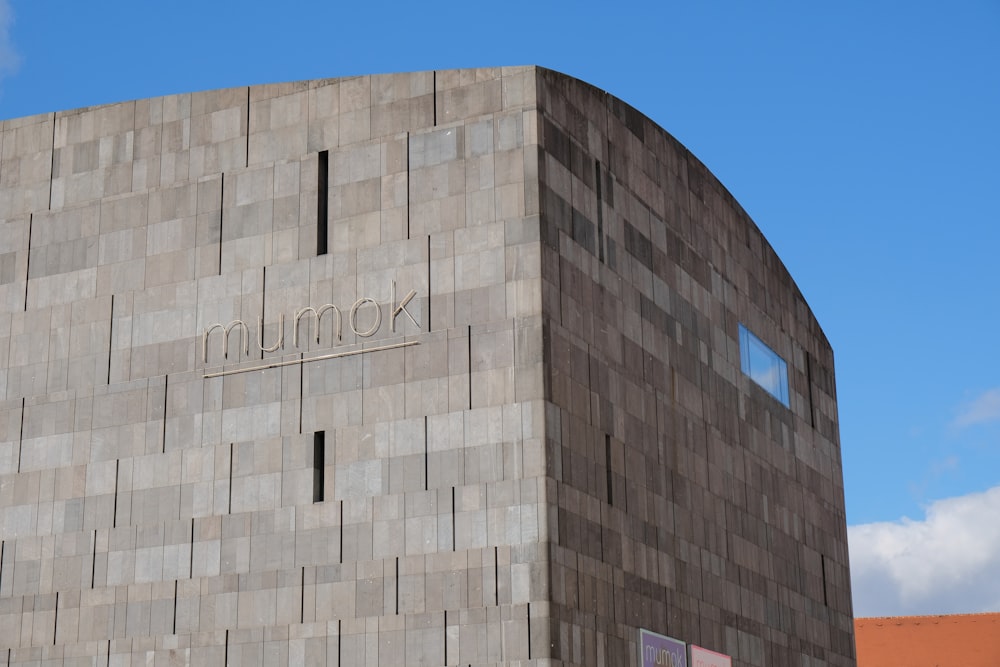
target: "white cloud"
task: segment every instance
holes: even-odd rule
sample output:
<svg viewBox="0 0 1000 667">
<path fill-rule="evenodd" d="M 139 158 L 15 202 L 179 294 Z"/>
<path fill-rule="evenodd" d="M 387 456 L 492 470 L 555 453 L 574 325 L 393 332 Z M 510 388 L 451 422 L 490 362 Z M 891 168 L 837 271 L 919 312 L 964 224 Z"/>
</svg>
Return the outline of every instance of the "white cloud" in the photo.
<svg viewBox="0 0 1000 667">
<path fill-rule="evenodd" d="M 854 607 L 854 616 L 916 615 L 1000 611 L 1000 485 L 984 492 L 937 501 L 927 508 L 924 520 L 916 521 L 906 518 L 893 522 L 872 523 L 848 527 Z"/>
<path fill-rule="evenodd" d="M 10 29 L 14 22 L 13 18 L 13 14 L 10 8 L 8 0 L 0 0 L 0 78 L 14 73 L 17 69 L 20 63 L 20 58 L 13 46 L 10 37 Z"/>
<path fill-rule="evenodd" d="M 1000 420 L 1000 388 L 994 388 L 983 393 L 965 405 L 953 422 L 953 426 L 962 427 L 998 420 Z"/>
</svg>

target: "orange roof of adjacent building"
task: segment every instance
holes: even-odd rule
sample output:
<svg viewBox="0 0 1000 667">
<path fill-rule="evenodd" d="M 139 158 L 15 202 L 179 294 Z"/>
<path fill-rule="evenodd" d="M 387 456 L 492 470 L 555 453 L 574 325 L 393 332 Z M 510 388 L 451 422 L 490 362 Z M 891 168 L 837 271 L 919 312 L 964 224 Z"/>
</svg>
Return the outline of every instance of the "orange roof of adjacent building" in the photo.
<svg viewBox="0 0 1000 667">
<path fill-rule="evenodd" d="M 1000 613 L 864 618 L 855 618 L 855 631 L 858 667 L 1000 667 Z"/>
</svg>

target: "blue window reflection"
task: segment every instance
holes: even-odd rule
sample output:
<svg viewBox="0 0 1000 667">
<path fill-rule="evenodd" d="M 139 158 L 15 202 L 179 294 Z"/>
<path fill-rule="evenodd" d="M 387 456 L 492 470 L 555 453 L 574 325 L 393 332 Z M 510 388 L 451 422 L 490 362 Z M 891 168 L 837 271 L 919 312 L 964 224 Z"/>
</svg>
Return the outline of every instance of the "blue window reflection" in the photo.
<svg viewBox="0 0 1000 667">
<path fill-rule="evenodd" d="M 739 324 L 739 335 L 741 362 L 741 368 L 743 373 L 787 407 L 789 406 L 787 363 L 741 323 Z"/>
</svg>

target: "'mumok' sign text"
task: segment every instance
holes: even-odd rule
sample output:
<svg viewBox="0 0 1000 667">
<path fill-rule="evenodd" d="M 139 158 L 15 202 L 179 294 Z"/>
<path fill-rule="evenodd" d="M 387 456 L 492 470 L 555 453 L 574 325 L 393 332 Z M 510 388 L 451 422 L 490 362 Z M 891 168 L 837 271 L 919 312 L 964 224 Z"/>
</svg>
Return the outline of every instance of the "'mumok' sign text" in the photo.
<svg viewBox="0 0 1000 667">
<path fill-rule="evenodd" d="M 295 311 L 292 318 L 292 348 L 300 348 L 302 327 L 311 315 L 315 320 L 313 328 L 316 345 L 321 345 L 321 326 L 325 315 L 333 319 L 330 347 L 340 344 L 346 325 L 358 338 L 366 338 L 376 335 L 383 325 L 382 309 L 377 300 L 371 297 L 361 297 L 347 309 L 342 309 L 336 305 L 328 303 L 318 307 L 306 306 Z M 249 354 L 251 338 L 250 328 L 245 321 L 237 319 L 226 324 L 216 323 L 205 329 L 202 336 L 202 361 L 207 364 L 210 340 L 217 329 L 221 332 L 223 357 L 229 359 L 230 334 L 235 330 L 239 331 L 240 349 L 245 357 Z M 407 307 L 417 293 L 413 289 L 397 302 L 395 281 L 390 282 L 389 325 L 391 331 L 396 332 L 396 320 L 404 315 L 419 330 L 419 324 Z M 273 343 L 266 345 L 264 339 L 264 325 L 262 317 L 258 317 L 256 343 L 259 351 L 271 353 L 286 348 L 285 329 L 285 314 L 281 313 L 278 320 L 277 335 Z"/>
</svg>

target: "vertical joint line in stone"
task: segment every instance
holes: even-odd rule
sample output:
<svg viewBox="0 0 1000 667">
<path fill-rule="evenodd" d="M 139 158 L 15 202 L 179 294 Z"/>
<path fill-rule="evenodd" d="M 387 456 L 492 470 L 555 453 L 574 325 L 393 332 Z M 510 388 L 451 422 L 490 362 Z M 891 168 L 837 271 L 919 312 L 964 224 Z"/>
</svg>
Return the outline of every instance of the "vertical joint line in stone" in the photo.
<svg viewBox="0 0 1000 667">
<path fill-rule="evenodd" d="M 433 108 L 433 126 L 437 126 L 437 98 L 436 75 L 436 69 L 432 73 L 432 86 L 433 92 L 432 96 Z"/>
<path fill-rule="evenodd" d="M 324 502 L 325 462 L 325 431 L 316 431 L 313 435 L 313 503 Z"/>
<path fill-rule="evenodd" d="M 629 486 L 627 478 L 627 465 L 624 465 L 622 472 L 623 483 L 621 487 L 623 490 L 623 510 L 627 515 L 628 511 L 628 492 Z M 624 449 L 627 445 L 627 443 L 623 443 L 623 461 L 627 461 L 628 459 L 627 453 Z"/>
<path fill-rule="evenodd" d="M 137 101 L 132 101 L 132 125 L 131 130 L 133 138 L 136 136 L 136 131 Z M 129 191 L 134 191 L 134 169 L 129 171 Z M 148 208 L 147 210 L 147 226 L 148 224 Z M 132 160 L 134 161 L 134 147 Z"/>
<path fill-rule="evenodd" d="M 260 352 L 260 359 L 264 360 L 264 332 L 266 309 L 267 279 L 267 266 L 262 266 L 261 312 L 259 321 L 258 336 Z M 279 333 L 279 341 L 281 337 Z"/>
<path fill-rule="evenodd" d="M 304 597 L 305 573 L 305 566 L 302 566 L 301 570 L 300 593 L 300 624 L 304 622 L 304 614 L 305 602 Z"/>
<path fill-rule="evenodd" d="M 612 147 L 613 145 L 611 139 L 612 135 L 610 126 L 611 122 L 611 113 L 605 113 L 606 122 L 605 141 L 606 151 L 605 155 L 608 162 L 608 170 L 610 175 L 613 164 L 612 155 Z"/>
<path fill-rule="evenodd" d="M 303 361 L 304 363 L 304 353 L 299 353 L 300 363 L 298 364 L 299 380 L 299 424 L 298 433 L 302 433 L 304 401 L 304 373 L 305 371 Z"/>
<path fill-rule="evenodd" d="M 245 164 L 245 168 L 249 166 L 250 136 L 251 103 L 250 101 L 251 91 L 249 85 L 247 88 L 247 105 L 246 128 Z"/>
<path fill-rule="evenodd" d="M 452 516 L 451 518 L 452 548 L 453 552 L 456 551 L 456 487 L 452 485 L 451 492 L 451 512 Z"/>
<path fill-rule="evenodd" d="M 592 366 L 591 346 L 588 342 L 586 345 L 587 355 L 587 405 L 586 403 L 588 423 L 594 426 L 594 418 L 592 405 L 593 399 Z"/>
<path fill-rule="evenodd" d="M 178 587 L 178 580 L 175 579 L 174 593 L 173 600 L 173 613 L 172 630 L 172 634 L 176 635 L 177 619 L 177 609 Z"/>
<path fill-rule="evenodd" d="M 448 630 L 447 619 L 447 610 L 443 610 L 443 633 L 442 637 L 443 641 L 443 654 L 444 658 L 443 662 L 446 666 L 448 663 L 448 649 L 447 634 Z"/>
<path fill-rule="evenodd" d="M 193 552 L 195 532 L 195 520 L 193 516 L 191 519 L 190 540 L 189 557 L 189 579 L 193 577 Z"/>
<path fill-rule="evenodd" d="M 527 603 L 526 606 L 527 615 L 526 630 L 527 656 L 529 661 L 531 658 L 531 634 L 530 607 L 530 603 Z"/>
<path fill-rule="evenodd" d="M 467 326 L 467 353 L 468 375 L 468 409 L 472 410 L 472 387 L 473 383 L 472 372 L 471 328 L 471 324 Z"/>
<path fill-rule="evenodd" d="M 55 152 L 56 120 L 55 112 L 52 115 L 52 141 L 50 147 L 50 172 L 49 183 L 48 206 L 48 210 L 52 210 L 52 197 L 54 174 Z"/>
<path fill-rule="evenodd" d="M 93 533 L 92 556 L 91 584 L 91 589 L 95 588 L 96 572 L 96 557 L 97 535 L 97 529 L 94 529 Z"/>
<path fill-rule="evenodd" d="M 813 394 L 813 381 L 811 369 L 811 354 L 807 352 L 805 353 L 806 361 L 807 380 L 808 390 L 810 425 L 814 430 L 816 427 L 815 410 Z"/>
<path fill-rule="evenodd" d="M 222 275 L 223 236 L 224 208 L 224 188 L 225 174 L 223 171 L 220 175 L 220 198 L 219 221 L 219 237 L 218 260 L 218 275 Z"/>
<path fill-rule="evenodd" d="M 399 560 L 398 555 L 395 559 L 395 577 L 394 581 L 395 595 L 395 614 L 398 615 L 399 613 L 399 587 L 400 589 L 399 580 L 400 575 Z"/>
<path fill-rule="evenodd" d="M 234 443 L 230 442 L 229 463 L 229 471 L 228 494 L 228 502 L 227 513 L 232 514 L 232 496 L 233 474 L 234 450 Z"/>
<path fill-rule="evenodd" d="M 431 236 L 428 234 L 427 243 L 427 310 L 428 332 L 432 330 L 431 306 L 432 298 L 432 285 L 431 281 L 432 271 L 431 240 Z M 409 204 L 407 209 L 409 212 Z"/>
<path fill-rule="evenodd" d="M 228 666 L 229 664 L 228 658 L 229 642 L 229 630 L 227 629 L 225 630 L 224 649 L 224 658 L 223 665 Z"/>
<path fill-rule="evenodd" d="M 605 448 L 606 478 L 607 500 L 609 506 L 613 506 L 613 483 L 612 460 L 611 443 L 609 434 L 605 434 Z"/>
<path fill-rule="evenodd" d="M 2 594 L 2 584 L 3 580 L 2 576 L 3 570 L 3 558 L 5 546 L 5 540 L 0 540 L 0 594 Z"/>
<path fill-rule="evenodd" d="M 612 599 L 611 610 L 611 615 L 613 621 L 617 618 L 616 609 L 616 588 L 613 584 L 610 588 L 611 592 Z"/>
<path fill-rule="evenodd" d="M 338 563 L 343 563 L 343 553 L 344 527 L 343 520 L 344 522 L 343 501 L 342 499 L 339 504 L 339 529 L 338 552 Z"/>
<path fill-rule="evenodd" d="M 561 324 L 565 325 L 563 318 L 563 296 L 564 290 L 562 286 L 562 255 L 559 249 L 560 242 L 559 237 L 563 232 L 557 231 L 556 233 L 557 237 L 556 242 L 559 253 L 557 260 L 557 287 L 559 288 L 558 295 L 559 302 L 558 305 L 558 316 L 557 321 Z"/>
<path fill-rule="evenodd" d="M 116 459 L 115 477 L 115 481 L 113 505 L 113 514 L 112 527 L 116 527 L 117 514 L 118 498 L 119 479 L 120 459 Z"/>
<path fill-rule="evenodd" d="M 26 398 L 22 396 L 22 402 L 20 416 L 20 420 L 18 444 L 17 467 L 17 472 L 20 473 L 21 459 L 21 455 L 23 447 L 23 438 L 24 416 L 26 405 Z"/>
<path fill-rule="evenodd" d="M 520 399 L 519 396 L 516 370 L 518 365 L 517 334 L 516 320 L 511 322 L 512 330 L 511 344 L 512 356 L 512 389 L 514 401 L 519 403 Z"/>
<path fill-rule="evenodd" d="M 599 528 L 600 532 L 600 540 L 599 544 L 600 550 L 601 561 L 605 562 L 604 540 L 605 534 L 605 527 L 603 521 Z"/>
<path fill-rule="evenodd" d="M 583 588 L 582 580 L 583 576 L 581 562 L 581 557 L 578 552 L 575 556 L 575 563 L 576 585 L 577 589 L 576 594 L 578 600 L 582 600 Z"/>
<path fill-rule="evenodd" d="M 55 605 L 53 627 L 53 646 L 57 645 L 58 612 L 59 606 L 59 593 L 57 590 L 55 600 Z"/>
<path fill-rule="evenodd" d="M 561 440 L 558 446 L 559 461 L 558 476 L 557 481 L 565 481 L 566 477 L 565 457 L 565 453 L 567 448 Z"/>
<path fill-rule="evenodd" d="M 130 301 L 129 323 L 131 328 L 131 323 L 135 321 L 135 300 L 133 297 Z M 129 353 L 127 358 L 128 360 L 127 365 L 128 369 L 127 376 L 127 380 L 132 381 L 131 345 L 131 341 L 129 341 L 130 345 Z"/>
<path fill-rule="evenodd" d="M 602 201 L 602 178 L 600 161 L 595 159 L 595 185 L 597 201 L 597 222 L 599 261 L 603 263 L 605 261 L 604 240 L 603 208 Z"/>
<path fill-rule="evenodd" d="M 338 618 L 337 623 L 337 641 L 336 656 L 337 658 L 336 663 L 337 667 L 341 667 L 342 664 L 341 659 L 341 641 L 342 633 L 341 628 L 342 620 Z"/>
<path fill-rule="evenodd" d="M 499 607 L 499 569 L 498 546 L 494 546 L 494 605 Z"/>
<path fill-rule="evenodd" d="M 25 313 L 27 310 L 27 305 L 28 287 L 30 271 L 30 261 L 31 239 L 33 223 L 33 213 L 29 213 L 28 224 L 28 232 L 27 247 L 26 251 L 27 255 L 26 260 L 25 281 L 23 305 Z"/>
<path fill-rule="evenodd" d="M 410 240 L 410 134 L 408 130 L 406 133 L 406 213 L 406 238 Z"/>
<path fill-rule="evenodd" d="M 829 607 L 827 588 L 827 584 L 826 561 L 825 555 L 821 554 L 821 570 L 822 578 L 823 598 L 823 602 L 825 606 Z"/>
<path fill-rule="evenodd" d="M 114 293 L 111 296 L 111 301 L 109 319 L 109 332 L 108 355 L 107 375 L 106 384 L 110 386 L 111 368 L 111 363 L 113 347 L 113 333 L 114 311 Z"/>
<path fill-rule="evenodd" d="M 323 150 L 318 152 L 317 179 L 317 213 L 316 256 L 328 254 L 328 216 L 329 172 L 329 150 Z"/>
<path fill-rule="evenodd" d="M 428 417 L 424 416 L 423 420 L 424 442 L 424 474 L 425 490 L 429 490 L 429 462 L 428 439 Z"/>
<path fill-rule="evenodd" d="M 161 434 L 161 444 L 162 446 L 161 453 L 165 453 L 166 449 L 167 417 L 168 393 L 168 389 L 169 375 L 165 373 L 164 380 L 163 414 Z"/>
</svg>

